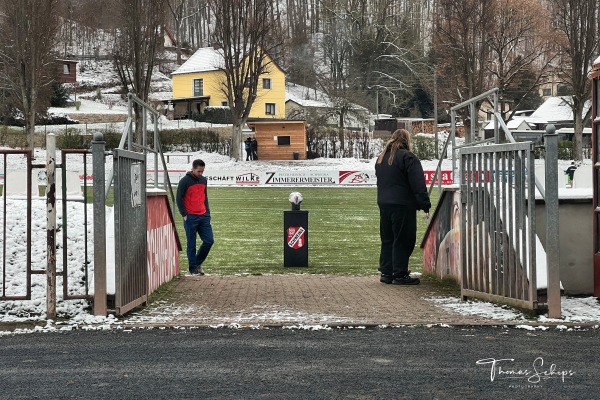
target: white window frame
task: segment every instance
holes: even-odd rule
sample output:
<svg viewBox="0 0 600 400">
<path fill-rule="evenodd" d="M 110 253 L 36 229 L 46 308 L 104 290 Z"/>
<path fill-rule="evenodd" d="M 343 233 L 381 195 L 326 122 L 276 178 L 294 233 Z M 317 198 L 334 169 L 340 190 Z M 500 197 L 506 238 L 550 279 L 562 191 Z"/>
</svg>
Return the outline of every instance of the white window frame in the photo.
<svg viewBox="0 0 600 400">
<path fill-rule="evenodd" d="M 268 115 L 276 115 L 276 103 L 265 103 L 265 114 Z M 272 113 L 268 112 L 272 109 Z"/>
<path fill-rule="evenodd" d="M 272 89 L 272 79 L 270 78 L 263 78 L 262 81 L 263 85 L 263 89 L 268 89 L 268 90 Z M 268 84 L 265 83 L 269 82 L 268 83 Z"/>
<path fill-rule="evenodd" d="M 63 74 L 66 75 L 70 75 L 70 65 L 68 63 L 64 63 L 66 64 L 63 64 Z"/>
<path fill-rule="evenodd" d="M 194 97 L 199 96 L 204 96 L 203 85 L 203 79 L 201 78 L 197 78 L 199 79 L 193 79 L 192 85 L 193 85 L 192 91 Z M 198 83 L 198 87 L 199 91 L 198 92 L 196 91 L 197 85 L 197 81 Z"/>
</svg>

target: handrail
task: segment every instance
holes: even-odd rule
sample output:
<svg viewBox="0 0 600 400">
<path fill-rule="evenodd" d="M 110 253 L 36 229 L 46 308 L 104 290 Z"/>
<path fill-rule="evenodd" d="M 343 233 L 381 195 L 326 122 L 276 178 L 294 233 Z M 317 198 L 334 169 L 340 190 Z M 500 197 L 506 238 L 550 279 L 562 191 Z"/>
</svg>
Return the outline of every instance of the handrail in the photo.
<svg viewBox="0 0 600 400">
<path fill-rule="evenodd" d="M 438 187 L 441 192 L 441 169 L 442 157 L 446 154 L 450 139 L 454 139 L 456 130 L 455 125 L 455 117 L 456 111 L 469 106 L 477 102 L 487 98 L 494 107 L 493 114 L 495 122 L 500 126 L 496 127 L 501 129 L 510 143 L 517 143 L 512 134 L 509 130 L 500 113 L 497 109 L 498 104 L 497 97 L 499 92 L 499 88 L 493 88 L 477 96 L 451 107 L 452 119 L 452 124 L 451 133 L 446 140 L 436 169 L 431 183 L 429 189 L 429 194 L 431 194 L 436 178 L 438 181 Z M 468 143 L 458 146 L 452 146 L 452 173 L 454 178 L 455 167 L 456 163 L 456 155 L 455 151 L 463 148 L 482 145 L 492 142 L 498 142 L 497 129 L 495 129 L 494 138 L 487 139 L 480 141 Z M 544 200 L 546 198 L 544 188 L 538 178 L 535 176 L 535 185 Z M 493 95 L 493 99 L 488 98 Z"/>
<path fill-rule="evenodd" d="M 486 98 L 487 97 L 493 94 L 497 94 L 499 90 L 498 88 L 494 88 L 492 89 L 487 91 L 477 96 L 451 107 L 451 111 L 455 111 L 465 107 L 473 103 Z"/>
<path fill-rule="evenodd" d="M 159 153 L 163 165 L 164 175 L 164 182 L 165 189 L 169 189 L 172 201 L 175 203 L 175 198 L 170 180 L 168 176 L 168 170 L 160 144 L 158 128 L 158 121 L 160 113 L 133 93 L 128 93 L 128 115 L 118 147 L 118 149 L 135 150 L 143 150 L 145 155 L 149 152 L 154 154 L 155 158 L 155 177 L 154 184 L 156 189 L 158 186 L 158 157 Z M 142 118 L 143 144 L 133 143 L 133 126 L 134 122 L 133 115 L 133 102 L 142 107 L 144 113 Z M 147 123 L 146 112 L 150 114 L 153 118 L 154 126 L 154 148 L 147 145 Z M 105 197 L 108 197 L 109 191 L 114 179 L 114 172 L 111 168 L 105 191 Z"/>
<path fill-rule="evenodd" d="M 438 180 L 438 190 L 441 191 L 441 166 L 443 159 L 443 155 L 446 154 L 447 148 L 448 145 L 452 135 L 449 134 L 446 140 L 437 166 L 432 180 L 430 184 L 430 187 L 428 191 L 428 195 L 431 195 L 435 181 Z"/>
<path fill-rule="evenodd" d="M 456 148 L 457 150 L 462 148 L 471 147 L 491 142 L 495 140 L 494 138 L 489 138 L 491 139 L 487 139 L 479 141 L 475 141 L 470 143 L 466 143 L 462 145 L 458 146 L 455 146 L 455 150 Z"/>
</svg>

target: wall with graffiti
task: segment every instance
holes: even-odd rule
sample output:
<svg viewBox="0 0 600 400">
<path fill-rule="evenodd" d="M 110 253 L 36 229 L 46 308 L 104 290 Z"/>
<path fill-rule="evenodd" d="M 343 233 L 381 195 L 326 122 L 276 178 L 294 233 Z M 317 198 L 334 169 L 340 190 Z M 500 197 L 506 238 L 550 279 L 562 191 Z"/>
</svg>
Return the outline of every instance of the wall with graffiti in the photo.
<svg viewBox="0 0 600 400">
<path fill-rule="evenodd" d="M 446 279 L 453 279 L 460 283 L 461 274 L 460 251 L 460 228 L 461 218 L 460 195 L 457 188 L 444 188 L 437 208 L 432 218 L 421 245 L 423 249 L 423 264 L 424 272 Z"/>
</svg>

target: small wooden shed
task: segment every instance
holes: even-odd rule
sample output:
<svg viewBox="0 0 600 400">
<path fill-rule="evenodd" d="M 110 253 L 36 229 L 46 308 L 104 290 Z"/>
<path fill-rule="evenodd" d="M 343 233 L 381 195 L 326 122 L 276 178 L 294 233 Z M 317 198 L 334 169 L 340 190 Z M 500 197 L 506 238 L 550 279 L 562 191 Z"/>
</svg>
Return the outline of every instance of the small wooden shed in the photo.
<svg viewBox="0 0 600 400">
<path fill-rule="evenodd" d="M 75 83 L 77 75 L 76 73 L 76 69 L 78 61 L 74 60 L 58 59 L 56 61 L 57 69 L 58 81 L 62 83 Z"/>
<path fill-rule="evenodd" d="M 306 125 L 305 121 L 286 120 L 269 120 L 267 121 L 251 121 L 247 122 L 248 127 L 254 131 L 254 136 L 258 142 L 257 150 L 258 160 L 306 160 Z"/>
</svg>

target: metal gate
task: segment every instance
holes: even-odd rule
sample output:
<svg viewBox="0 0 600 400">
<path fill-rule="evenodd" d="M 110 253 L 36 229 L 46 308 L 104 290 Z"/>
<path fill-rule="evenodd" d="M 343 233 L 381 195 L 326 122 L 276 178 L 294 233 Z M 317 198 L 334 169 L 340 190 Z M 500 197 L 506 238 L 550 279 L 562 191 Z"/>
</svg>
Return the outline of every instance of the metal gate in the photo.
<svg viewBox="0 0 600 400">
<path fill-rule="evenodd" d="M 56 273 L 63 278 L 63 300 L 70 300 L 81 299 L 90 300 L 94 297 L 90 294 L 90 287 L 91 275 L 90 268 L 91 262 L 88 245 L 90 241 L 88 237 L 88 230 L 89 220 L 87 210 L 88 212 L 88 175 L 87 156 L 92 154 L 88 149 L 63 149 L 61 152 L 61 164 L 56 166 L 62 169 L 61 178 L 61 187 L 62 227 L 62 261 L 63 259 L 62 271 Z M 74 266 L 77 270 L 74 275 L 78 275 L 79 280 L 83 282 L 83 288 L 79 288 L 70 281 L 69 266 L 69 236 L 68 232 L 69 228 L 69 215 L 68 208 L 70 203 L 73 207 L 80 206 L 83 211 L 83 239 L 84 261 L 83 265 Z M 67 179 L 67 174 L 68 156 L 74 156 L 82 161 L 83 169 L 83 198 L 73 202 L 68 192 L 69 186 Z"/>
<path fill-rule="evenodd" d="M 147 273 L 146 235 L 147 227 L 146 202 L 146 177 L 145 154 L 121 149 L 114 149 L 114 179 L 115 253 L 115 310 L 119 316 L 147 301 L 148 278 Z"/>
<path fill-rule="evenodd" d="M 1 169 L 4 173 L 1 213 L 2 234 L 0 251 L 1 255 L 1 281 L 0 300 L 30 300 L 32 296 L 32 275 L 47 275 L 47 264 L 32 266 L 32 251 L 39 248 L 34 246 L 33 220 L 44 220 L 47 216 L 47 207 L 42 214 L 39 207 L 33 207 L 33 201 L 39 202 L 42 198 L 38 192 L 38 174 L 42 181 L 46 179 L 46 164 L 33 164 L 31 150 L 1 150 Z M 62 209 L 60 228 L 51 234 L 54 239 L 58 231 L 62 232 L 62 240 L 56 248 L 62 248 L 62 269 L 55 274 L 62 277 L 62 286 L 63 300 L 86 299 L 92 298 L 89 292 L 89 283 L 91 279 L 89 253 L 88 249 L 87 186 L 85 178 L 82 195 L 74 203 L 67 192 L 67 155 L 83 157 L 83 173 L 87 176 L 87 166 L 86 157 L 90 151 L 81 149 L 69 150 L 61 150 L 61 164 L 55 164 L 55 168 L 62 170 L 61 191 L 50 196 L 46 196 L 46 205 L 56 209 L 59 204 Z M 84 261 L 82 265 L 77 265 L 72 262 L 69 231 L 72 226 L 69 222 L 73 207 L 81 207 L 83 211 L 83 237 Z M 25 229 L 24 236 L 19 236 L 19 232 L 11 232 L 17 236 L 10 238 L 23 245 L 25 253 L 24 263 L 20 263 L 21 259 L 15 249 L 8 249 L 11 242 L 7 236 L 8 231 L 7 220 L 18 215 Z M 27 161 L 25 170 L 9 170 L 7 157 L 24 155 Z M 26 215 L 20 216 L 21 207 L 15 207 L 14 201 L 26 204 Z M 26 192 L 22 194 L 22 185 L 26 185 Z M 23 290 L 15 293 L 16 287 Z M 72 274 L 68 273 L 71 269 L 75 269 Z M 8 281 L 9 269 L 12 270 Z M 79 176 L 76 184 L 79 188 Z M 20 190 L 14 188 L 20 186 Z"/>
<path fill-rule="evenodd" d="M 460 165 L 462 212 L 461 246 L 462 266 L 462 283 L 461 294 L 463 298 L 474 297 L 529 309 L 537 309 L 535 202 L 535 191 L 534 152 L 532 143 L 526 142 L 462 148 L 460 152 Z"/>
<path fill-rule="evenodd" d="M 32 150 L 10 150 L 4 149 L 0 151 L 4 179 L 2 182 L 2 217 L 0 222 L 2 225 L 2 242 L 0 250 L 2 255 L 0 268 L 1 270 L 1 283 L 0 300 L 27 300 L 31 299 L 31 273 L 45 273 L 45 271 L 33 271 L 31 263 L 32 239 L 32 183 L 33 177 Z M 11 182 L 7 179 L 8 175 L 7 166 L 8 164 L 7 159 L 9 155 L 23 155 L 26 159 L 26 183 L 27 193 L 24 200 L 27 202 L 27 209 L 24 223 L 26 232 L 25 237 L 25 264 L 20 272 L 16 274 L 25 280 L 25 292 L 15 293 L 8 288 L 7 275 L 7 267 L 14 262 L 8 258 L 7 237 L 7 218 L 11 210 L 7 201 L 11 188 Z"/>
</svg>

